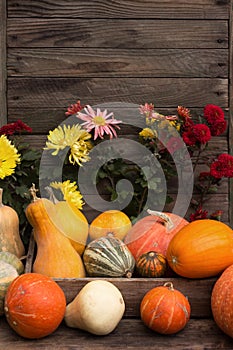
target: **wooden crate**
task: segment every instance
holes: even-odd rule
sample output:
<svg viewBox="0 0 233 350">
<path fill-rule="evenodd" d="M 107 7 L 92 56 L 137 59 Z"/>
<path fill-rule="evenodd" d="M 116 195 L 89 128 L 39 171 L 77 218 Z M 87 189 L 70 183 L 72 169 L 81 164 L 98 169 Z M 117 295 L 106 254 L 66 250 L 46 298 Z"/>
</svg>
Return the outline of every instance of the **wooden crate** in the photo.
<svg viewBox="0 0 233 350">
<path fill-rule="evenodd" d="M 52 344 L 60 339 L 64 345 L 63 349 L 73 349 L 74 344 L 78 344 L 81 349 L 89 349 L 93 346 L 98 349 L 121 349 L 125 348 L 148 349 L 168 349 L 169 347 L 177 349 L 215 349 L 219 348 L 228 349 L 232 349 L 232 345 L 233 341 L 220 330 L 215 323 L 212 317 L 210 300 L 212 290 L 217 278 L 195 279 L 190 279 L 178 277 L 166 278 L 100 278 L 111 282 L 118 287 L 124 298 L 126 306 L 125 314 L 117 327 L 112 333 L 107 336 L 95 336 L 83 331 L 69 328 L 63 323 L 56 332 L 45 339 L 28 343 L 33 346 L 37 344 L 53 346 Z M 162 285 L 167 281 L 171 281 L 176 289 L 178 289 L 188 297 L 191 307 L 191 319 L 185 328 L 175 335 L 160 335 L 150 330 L 141 322 L 139 308 L 140 302 L 147 291 L 154 287 Z M 78 279 L 74 278 L 53 278 L 63 290 L 66 296 L 67 303 L 71 302 L 85 284 L 98 278 L 87 277 Z M 36 246 L 32 236 L 30 243 L 25 269 L 25 272 L 31 272 L 34 259 Z M 68 341 L 68 345 L 64 342 Z"/>
</svg>

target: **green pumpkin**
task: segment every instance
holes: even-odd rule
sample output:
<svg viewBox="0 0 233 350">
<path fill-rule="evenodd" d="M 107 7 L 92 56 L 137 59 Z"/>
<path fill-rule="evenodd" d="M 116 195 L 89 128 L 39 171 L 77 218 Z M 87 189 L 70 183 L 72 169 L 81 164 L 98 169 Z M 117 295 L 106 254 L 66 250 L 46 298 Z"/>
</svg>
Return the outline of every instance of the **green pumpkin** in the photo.
<svg viewBox="0 0 233 350">
<path fill-rule="evenodd" d="M 88 244 L 85 250 L 83 255 L 83 259 L 86 271 L 89 276 L 98 277 L 126 277 L 130 278 L 133 273 L 135 265 L 135 260 L 132 254 L 122 240 L 109 234 L 109 235 L 95 239 Z"/>
</svg>

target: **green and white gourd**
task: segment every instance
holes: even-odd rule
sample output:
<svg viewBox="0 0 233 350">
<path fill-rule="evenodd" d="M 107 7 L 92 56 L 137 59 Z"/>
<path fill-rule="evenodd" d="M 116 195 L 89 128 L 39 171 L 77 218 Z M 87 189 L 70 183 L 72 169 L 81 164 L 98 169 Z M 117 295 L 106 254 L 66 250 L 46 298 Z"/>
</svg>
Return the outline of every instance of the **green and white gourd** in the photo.
<svg viewBox="0 0 233 350">
<path fill-rule="evenodd" d="M 22 262 L 17 256 L 12 253 L 8 252 L 2 252 L 4 251 L 0 252 L 0 316 L 4 315 L 4 303 L 5 297 L 8 287 L 13 280 L 17 277 L 24 272 L 24 266 Z"/>
<path fill-rule="evenodd" d="M 89 243 L 86 248 L 83 254 L 83 259 L 86 271 L 89 276 L 94 277 L 125 277 L 129 278 L 132 276 L 135 266 L 135 260 L 132 254 L 128 248 L 123 241 L 109 233 L 107 236 L 101 237 L 94 240 Z"/>
</svg>

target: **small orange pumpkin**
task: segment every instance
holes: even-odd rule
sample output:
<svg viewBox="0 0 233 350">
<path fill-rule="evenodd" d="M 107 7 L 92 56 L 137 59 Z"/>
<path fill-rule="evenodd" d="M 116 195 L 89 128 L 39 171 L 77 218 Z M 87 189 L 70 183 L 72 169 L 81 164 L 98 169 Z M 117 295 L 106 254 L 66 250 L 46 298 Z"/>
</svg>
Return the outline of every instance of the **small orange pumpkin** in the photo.
<svg viewBox="0 0 233 350">
<path fill-rule="evenodd" d="M 106 236 L 110 233 L 114 236 L 122 240 L 123 240 L 125 236 L 131 227 L 132 226 L 131 222 L 129 218 L 124 212 L 117 210 L 107 210 L 97 216 L 91 223 L 89 229 L 89 234 L 90 240 L 94 240 L 101 237 Z"/>
<path fill-rule="evenodd" d="M 174 334 L 178 332 L 184 328 L 188 322 L 190 318 L 191 308 L 188 299 L 179 291 L 174 288 L 172 282 L 167 282 L 162 286 L 156 287 L 147 292 L 143 298 L 140 305 L 140 315 L 143 322 L 146 326 L 156 332 L 163 334 Z"/>
<path fill-rule="evenodd" d="M 15 278 L 8 288 L 5 298 L 5 304 L 4 311 L 8 322 L 12 329 L 18 334 L 23 337 L 31 339 L 42 338 L 52 333 L 60 324 L 65 314 L 66 306 L 66 299 L 63 291 L 56 282 L 47 276 L 35 273 L 26 273 Z"/>
<path fill-rule="evenodd" d="M 151 251 L 141 255 L 136 261 L 136 266 L 135 264 L 137 274 L 142 277 L 162 277 L 165 273 L 167 264 L 165 256 L 161 254 L 157 253 L 153 251 Z"/>
<path fill-rule="evenodd" d="M 233 311 L 232 307 L 233 301 L 233 265 L 230 265 L 222 274 L 218 279 L 215 284 L 212 291 L 211 298 L 211 306 L 213 317 L 216 323 L 221 330 L 226 334 L 233 338 Z"/>
<path fill-rule="evenodd" d="M 148 210 L 149 216 L 144 217 L 134 224 L 125 237 L 124 241 L 133 255 L 136 260 L 140 255 L 149 251 L 155 251 L 164 255 L 166 255 L 166 251 L 169 243 L 173 236 L 183 227 L 188 224 L 188 221 L 181 217 L 175 214 L 171 213 L 163 213 L 155 211 Z"/>
<path fill-rule="evenodd" d="M 173 238 L 169 244 L 166 257 L 169 265 L 178 275 L 189 278 L 205 278 L 215 276 L 222 272 L 226 268 L 233 263 L 233 231 L 229 226 L 219 221 L 208 219 L 203 219 L 194 221 L 182 228 Z"/>
</svg>

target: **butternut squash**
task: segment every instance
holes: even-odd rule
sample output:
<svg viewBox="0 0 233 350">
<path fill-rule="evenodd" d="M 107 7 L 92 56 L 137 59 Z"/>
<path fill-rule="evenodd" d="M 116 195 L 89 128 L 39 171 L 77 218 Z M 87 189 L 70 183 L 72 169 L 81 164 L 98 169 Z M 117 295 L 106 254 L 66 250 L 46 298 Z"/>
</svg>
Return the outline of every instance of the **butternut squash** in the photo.
<svg viewBox="0 0 233 350">
<path fill-rule="evenodd" d="M 49 194 L 49 198 L 55 205 L 55 210 L 54 217 L 52 217 L 53 222 L 58 228 L 70 241 L 75 250 L 81 255 L 82 255 L 86 246 L 88 235 L 89 228 L 88 226 L 88 222 L 84 214 L 71 203 L 69 203 L 65 200 L 59 201 L 54 194 L 52 188 L 46 186 L 46 189 Z"/>
<path fill-rule="evenodd" d="M 69 327 L 81 329 L 96 335 L 106 335 L 110 333 L 115 329 L 122 318 L 125 310 L 125 303 L 122 295 L 119 289 L 111 282 L 104 280 L 94 280 L 86 284 L 76 296 L 73 301 L 66 306 L 66 310 L 64 318 L 65 323 Z"/>
<path fill-rule="evenodd" d="M 85 269 L 80 255 L 76 252 L 68 238 L 64 236 L 54 224 L 51 218 L 54 214 L 55 207 L 51 201 L 45 198 L 38 198 L 36 195 L 36 190 L 34 184 L 30 190 L 32 201 L 27 207 L 25 213 L 27 218 L 33 229 L 33 233 L 37 248 L 35 260 L 33 266 L 33 272 L 39 273 L 50 277 L 63 278 L 78 278 L 85 277 Z"/>
<path fill-rule="evenodd" d="M 4 205 L 2 201 L 3 190 L 4 189 L 0 188 L 0 251 L 10 252 L 20 258 L 25 254 L 25 249 L 19 233 L 19 220 L 17 212 L 12 208 L 10 206 Z"/>
</svg>

